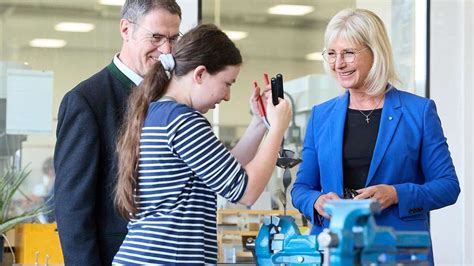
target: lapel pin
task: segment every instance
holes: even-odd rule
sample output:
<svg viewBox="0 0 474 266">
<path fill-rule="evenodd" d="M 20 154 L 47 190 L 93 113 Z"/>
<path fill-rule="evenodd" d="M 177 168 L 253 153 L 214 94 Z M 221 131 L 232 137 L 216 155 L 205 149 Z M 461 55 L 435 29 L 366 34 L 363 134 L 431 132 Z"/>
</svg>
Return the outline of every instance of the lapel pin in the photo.
<svg viewBox="0 0 474 266">
<path fill-rule="evenodd" d="M 391 116 L 390 115 L 388 119 L 391 120 L 394 118 Z"/>
</svg>

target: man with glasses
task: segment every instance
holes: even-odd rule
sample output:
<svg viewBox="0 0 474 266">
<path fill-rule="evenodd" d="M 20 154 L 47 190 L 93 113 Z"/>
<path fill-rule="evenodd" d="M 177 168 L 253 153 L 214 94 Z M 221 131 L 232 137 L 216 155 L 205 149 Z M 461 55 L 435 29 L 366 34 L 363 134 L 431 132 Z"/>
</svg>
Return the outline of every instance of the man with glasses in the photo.
<svg viewBox="0 0 474 266">
<path fill-rule="evenodd" d="M 56 174 L 55 191 L 55 207 L 58 229 L 64 258 L 66 265 L 109 265 L 127 233 L 127 222 L 116 214 L 113 203 L 116 174 L 116 157 L 115 152 L 116 140 L 128 97 L 132 89 L 140 83 L 146 73 L 157 61 L 160 54 L 169 53 L 180 36 L 179 27 L 181 20 L 181 10 L 175 0 L 127 0 L 122 9 L 122 17 L 120 21 L 120 31 L 123 41 L 120 53 L 116 54 L 110 64 L 88 79 L 82 82 L 64 96 L 59 109 L 57 131 L 57 139 L 54 160 Z"/>
</svg>

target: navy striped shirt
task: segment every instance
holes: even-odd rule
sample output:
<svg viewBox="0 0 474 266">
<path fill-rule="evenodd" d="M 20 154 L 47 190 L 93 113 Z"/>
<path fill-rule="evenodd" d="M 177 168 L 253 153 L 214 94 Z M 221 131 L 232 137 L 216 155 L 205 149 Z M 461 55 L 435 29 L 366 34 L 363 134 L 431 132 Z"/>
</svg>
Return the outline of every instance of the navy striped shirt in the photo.
<svg viewBox="0 0 474 266">
<path fill-rule="evenodd" d="M 234 203 L 239 201 L 246 189 L 248 178 L 243 168 L 224 146 L 214 134 L 208 121 L 198 112 L 188 106 L 167 100 L 151 103 L 141 134 L 138 184 L 134 196 L 138 209 L 138 213 L 128 226 L 128 233 L 114 260 L 114 264 L 132 265 L 137 264 L 217 264 L 216 216 L 216 193 Z"/>
</svg>

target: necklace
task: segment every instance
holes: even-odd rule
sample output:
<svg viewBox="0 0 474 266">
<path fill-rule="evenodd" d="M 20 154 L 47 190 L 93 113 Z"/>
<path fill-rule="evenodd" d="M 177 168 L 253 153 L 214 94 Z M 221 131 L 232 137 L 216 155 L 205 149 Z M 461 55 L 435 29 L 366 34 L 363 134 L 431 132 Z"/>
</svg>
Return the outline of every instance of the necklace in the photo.
<svg viewBox="0 0 474 266">
<path fill-rule="evenodd" d="M 370 122 L 370 115 L 377 109 L 381 102 L 383 98 L 384 97 L 380 98 L 380 99 L 377 104 L 367 115 L 362 111 L 358 109 L 358 111 L 365 117 L 365 121 L 367 122 L 368 125 Z"/>
</svg>

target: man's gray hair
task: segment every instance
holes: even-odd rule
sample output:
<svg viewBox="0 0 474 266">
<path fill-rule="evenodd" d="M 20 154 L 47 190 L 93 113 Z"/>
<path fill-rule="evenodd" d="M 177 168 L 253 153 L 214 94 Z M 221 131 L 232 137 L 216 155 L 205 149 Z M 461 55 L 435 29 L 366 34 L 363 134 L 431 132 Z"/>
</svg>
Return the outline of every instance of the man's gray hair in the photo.
<svg viewBox="0 0 474 266">
<path fill-rule="evenodd" d="M 180 6 L 177 4 L 175 0 L 126 0 L 122 8 L 122 19 L 126 19 L 132 22 L 136 23 L 142 18 L 147 15 L 150 11 L 158 9 L 163 9 L 169 11 L 169 13 L 177 15 L 181 18 L 181 14 L 182 15 Z"/>
</svg>

